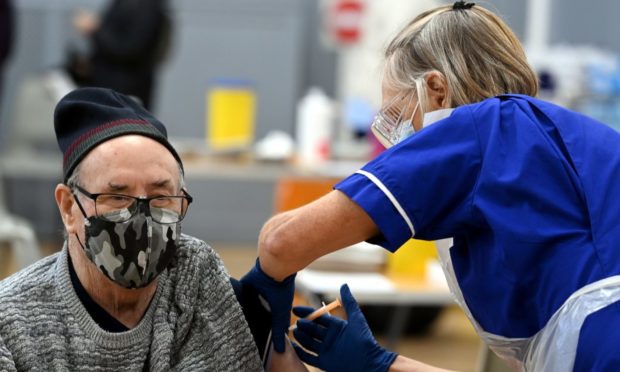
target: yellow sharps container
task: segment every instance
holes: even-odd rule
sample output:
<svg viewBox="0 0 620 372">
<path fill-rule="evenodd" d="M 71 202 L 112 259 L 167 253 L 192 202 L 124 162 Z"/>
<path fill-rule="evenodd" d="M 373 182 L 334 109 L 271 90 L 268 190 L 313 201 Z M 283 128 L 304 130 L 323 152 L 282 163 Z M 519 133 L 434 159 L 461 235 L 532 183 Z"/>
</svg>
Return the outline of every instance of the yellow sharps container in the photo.
<svg viewBox="0 0 620 372">
<path fill-rule="evenodd" d="M 254 140 L 256 99 L 252 83 L 246 80 L 238 79 L 222 79 L 211 80 L 206 96 L 206 141 L 210 149 L 218 151 L 237 150 L 249 147 Z"/>
<path fill-rule="evenodd" d="M 434 241 L 426 241 L 414 239 L 410 239 L 393 254 L 388 254 L 387 267 L 387 274 L 394 276 L 406 276 L 421 280 L 426 279 L 426 267 L 429 260 L 437 259 L 436 247 Z"/>
</svg>

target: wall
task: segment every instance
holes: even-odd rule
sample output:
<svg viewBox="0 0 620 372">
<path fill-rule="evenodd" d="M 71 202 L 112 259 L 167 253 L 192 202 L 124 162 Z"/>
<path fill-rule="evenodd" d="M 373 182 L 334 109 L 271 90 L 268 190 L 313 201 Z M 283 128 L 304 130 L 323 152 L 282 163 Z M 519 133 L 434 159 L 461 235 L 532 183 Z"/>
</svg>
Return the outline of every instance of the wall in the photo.
<svg viewBox="0 0 620 372">
<path fill-rule="evenodd" d="M 550 38 L 552 43 L 568 43 L 589 44 L 594 45 L 620 53 L 620 38 L 617 37 L 620 32 L 620 24 L 618 21 L 618 14 L 620 14 L 620 3 L 616 0 L 578 1 L 574 0 L 567 1 L 557 0 L 552 0 L 551 8 L 553 17 Z"/>
<path fill-rule="evenodd" d="M 172 55 L 162 69 L 155 99 L 156 104 L 155 113 L 170 126 L 171 137 L 204 138 L 205 106 L 205 95 L 210 79 L 218 77 L 234 77 L 247 79 L 254 82 L 258 99 L 257 136 L 261 137 L 272 129 L 293 131 L 295 103 L 308 85 L 318 83 L 333 89 L 334 52 L 322 50 L 315 34 L 318 26 L 317 1 L 297 0 L 266 0 L 262 1 L 240 0 L 172 0 L 171 7 L 175 26 Z M 64 63 L 66 48 L 80 40 L 71 28 L 71 17 L 76 8 L 100 9 L 106 2 L 102 0 L 14 0 L 17 11 L 17 24 L 15 50 L 5 72 L 5 88 L 3 92 L 0 120 L 0 151 L 9 138 L 14 117 L 13 109 L 18 89 L 25 78 L 56 68 Z M 42 130 L 50 130 L 51 117 L 49 123 L 41 123 Z"/>
</svg>

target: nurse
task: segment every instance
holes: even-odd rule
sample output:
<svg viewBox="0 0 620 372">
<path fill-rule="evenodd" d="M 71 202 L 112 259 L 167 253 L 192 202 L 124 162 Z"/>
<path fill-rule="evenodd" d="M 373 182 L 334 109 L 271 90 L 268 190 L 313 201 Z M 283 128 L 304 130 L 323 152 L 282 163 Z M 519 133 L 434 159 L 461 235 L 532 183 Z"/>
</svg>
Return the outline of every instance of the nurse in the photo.
<svg viewBox="0 0 620 372">
<path fill-rule="evenodd" d="M 410 238 L 433 240 L 453 237 L 455 246 L 439 254 L 453 294 L 487 345 L 511 365 L 527 371 L 583 371 L 620 370 L 620 199 L 620 133 L 585 116 L 534 98 L 537 93 L 537 80 L 515 35 L 503 21 L 486 9 L 471 3 L 458 2 L 425 12 L 414 19 L 392 40 L 386 50 L 383 86 L 383 106 L 371 128 L 389 150 L 337 185 L 330 194 L 304 207 L 272 217 L 263 227 L 259 241 L 259 260 L 243 280 L 253 285 L 271 305 L 275 348 L 281 351 L 293 294 L 295 273 L 319 257 L 365 239 L 393 252 Z M 326 370 L 409 370 L 419 366 L 415 361 L 383 349 L 375 341 L 346 285 L 340 290 L 348 315 L 348 322 L 326 315 L 313 322 L 299 321 L 294 336 L 307 351 L 297 349 L 302 360 Z M 309 309 L 296 309 L 298 315 L 307 315 Z"/>
</svg>

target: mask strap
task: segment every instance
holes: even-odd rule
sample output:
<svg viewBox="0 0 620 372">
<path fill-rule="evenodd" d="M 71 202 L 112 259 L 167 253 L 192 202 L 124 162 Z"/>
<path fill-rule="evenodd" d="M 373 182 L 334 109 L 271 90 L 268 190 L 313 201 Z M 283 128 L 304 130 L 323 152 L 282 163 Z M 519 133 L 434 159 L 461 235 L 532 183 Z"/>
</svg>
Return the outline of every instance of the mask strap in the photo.
<svg viewBox="0 0 620 372">
<path fill-rule="evenodd" d="M 88 217 L 83 207 L 79 201 L 79 199 L 77 195 L 72 191 L 71 193 L 74 198 L 75 199 L 78 206 L 80 210 L 85 218 L 89 218 Z"/>
<path fill-rule="evenodd" d="M 412 92 L 410 95 L 406 108 L 406 109 L 410 107 L 413 101 L 414 97 L 416 94 Z M 399 122 L 401 122 L 402 117 L 404 114 L 405 110 L 403 110 L 402 109 L 401 114 L 399 117 Z M 417 109 L 417 104 L 415 109 L 414 107 L 414 116 Z"/>
<path fill-rule="evenodd" d="M 413 126 L 415 116 L 420 106 L 420 101 L 418 100 L 412 114 L 410 118 L 411 124 Z M 415 127 L 414 128 L 415 130 Z"/>
<path fill-rule="evenodd" d="M 81 241 L 77 233 L 73 234 L 75 235 L 78 242 L 84 251 L 86 249 L 84 245 Z"/>
</svg>

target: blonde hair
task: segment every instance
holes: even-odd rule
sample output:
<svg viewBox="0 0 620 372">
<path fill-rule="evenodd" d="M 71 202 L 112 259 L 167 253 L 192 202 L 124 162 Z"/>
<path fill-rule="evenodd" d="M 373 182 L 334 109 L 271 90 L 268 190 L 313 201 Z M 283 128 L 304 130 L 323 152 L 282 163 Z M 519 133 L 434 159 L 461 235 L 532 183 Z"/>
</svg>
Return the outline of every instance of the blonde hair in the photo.
<svg viewBox="0 0 620 372">
<path fill-rule="evenodd" d="M 516 93 L 535 96 L 539 90 L 536 75 L 528 63 L 523 49 L 517 37 L 507 25 L 495 14 L 477 5 L 467 9 L 454 9 L 450 5 L 436 8 L 421 14 L 408 24 L 390 43 L 385 52 L 386 62 L 384 74 L 385 83 L 391 88 L 399 91 L 414 90 L 422 94 L 418 94 L 421 109 L 425 112 L 428 108 L 424 75 L 434 70 L 442 74 L 447 86 L 447 106 L 456 107 L 465 104 L 478 102 L 487 98 L 506 93 Z"/>
</svg>

